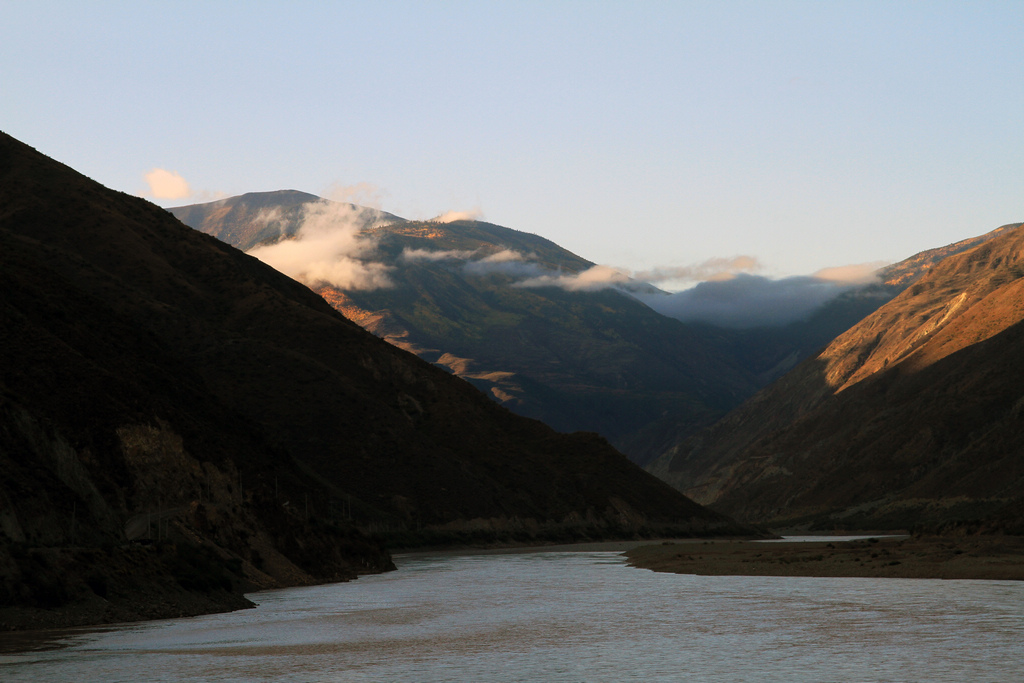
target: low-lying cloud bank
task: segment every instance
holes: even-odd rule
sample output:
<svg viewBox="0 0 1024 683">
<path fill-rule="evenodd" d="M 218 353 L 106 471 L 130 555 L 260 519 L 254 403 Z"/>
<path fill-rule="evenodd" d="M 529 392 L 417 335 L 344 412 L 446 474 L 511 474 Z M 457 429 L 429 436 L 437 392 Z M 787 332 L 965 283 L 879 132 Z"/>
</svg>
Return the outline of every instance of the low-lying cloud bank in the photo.
<svg viewBox="0 0 1024 683">
<path fill-rule="evenodd" d="M 658 312 L 683 321 L 699 321 L 726 327 L 743 328 L 782 325 L 809 317 L 817 309 L 846 291 L 878 282 L 877 270 L 886 264 L 879 262 L 823 269 L 809 276 L 798 276 L 775 279 L 748 273 L 737 273 L 725 278 L 710 279 L 680 292 L 635 293 L 636 297 Z"/>
<path fill-rule="evenodd" d="M 578 273 L 547 273 L 519 282 L 514 286 L 530 288 L 556 287 L 569 291 L 595 291 L 608 288 L 614 288 L 633 293 L 650 292 L 654 289 L 649 285 L 659 285 L 669 282 L 685 282 L 727 280 L 744 271 L 760 269 L 760 265 L 754 257 L 740 256 L 729 259 L 716 258 L 691 266 L 664 267 L 632 272 L 599 264 Z"/>
<path fill-rule="evenodd" d="M 499 274 L 514 278 L 533 278 L 548 272 L 543 266 L 532 261 L 533 255 L 519 252 L 515 250 L 505 249 L 481 255 L 481 250 L 434 250 L 405 248 L 398 260 L 405 263 L 425 262 L 462 261 L 462 271 L 468 275 L 481 276 Z"/>
<path fill-rule="evenodd" d="M 533 277 L 515 284 L 515 286 L 525 288 L 557 287 L 569 291 L 596 291 L 609 288 L 616 288 L 629 289 L 632 281 L 628 275 L 617 269 L 600 265 L 596 265 L 579 273 L 563 274 L 546 274 Z"/>
<path fill-rule="evenodd" d="M 855 283 L 826 279 L 814 276 L 802 276 L 772 279 L 763 276 L 741 273 L 729 279 L 702 282 L 690 289 L 673 293 L 639 293 L 633 295 L 658 312 L 685 322 L 704 322 L 726 327 L 743 328 L 782 325 L 809 317 L 813 312 L 835 297 L 859 285 Z"/>
<path fill-rule="evenodd" d="M 400 260 L 407 263 L 420 262 L 424 261 L 429 262 L 436 262 L 454 260 L 468 260 L 474 257 L 478 252 L 478 250 L 440 250 L 412 249 L 406 248 L 400 256 Z"/>
</svg>

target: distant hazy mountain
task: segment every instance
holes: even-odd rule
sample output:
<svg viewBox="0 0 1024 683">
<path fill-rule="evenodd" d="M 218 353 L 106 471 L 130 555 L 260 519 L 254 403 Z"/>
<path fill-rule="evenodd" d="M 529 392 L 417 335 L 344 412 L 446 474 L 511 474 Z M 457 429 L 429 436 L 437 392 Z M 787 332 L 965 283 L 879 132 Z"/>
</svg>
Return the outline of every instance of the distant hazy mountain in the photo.
<svg viewBox="0 0 1024 683">
<path fill-rule="evenodd" d="M 635 466 L 596 435 L 559 435 L 540 423 L 513 415 L 456 377 L 380 340 L 343 317 L 309 289 L 218 240 L 189 229 L 158 206 L 108 189 L 0 133 L 0 482 L 0 629 L 165 616 L 242 606 L 242 589 L 342 579 L 391 566 L 377 533 L 392 544 L 617 537 L 641 534 L 738 531 L 733 522 L 698 506 Z"/>
<path fill-rule="evenodd" d="M 702 502 L 745 519 L 774 524 L 812 522 L 819 528 L 887 528 L 959 524 L 983 528 L 1020 528 L 1024 483 L 1024 422 L 1020 416 L 1024 366 L 1024 228 L 1014 223 L 972 241 L 977 247 L 942 259 L 901 294 L 832 342 L 825 350 L 761 392 L 716 425 L 673 448 L 649 468 Z M 934 255 L 925 253 L 891 270 L 891 280 L 913 281 L 915 262 L 927 264 Z M 970 241 L 949 247 L 972 246 Z"/>
</svg>

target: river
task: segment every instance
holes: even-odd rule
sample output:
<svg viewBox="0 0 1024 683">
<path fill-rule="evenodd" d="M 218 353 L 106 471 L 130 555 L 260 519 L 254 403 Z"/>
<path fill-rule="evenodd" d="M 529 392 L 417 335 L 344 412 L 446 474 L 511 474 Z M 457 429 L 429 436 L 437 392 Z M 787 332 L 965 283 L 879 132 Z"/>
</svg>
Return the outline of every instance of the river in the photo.
<svg viewBox="0 0 1024 683">
<path fill-rule="evenodd" d="M 469 555 L 423 555 L 398 557 L 398 571 L 339 584 L 253 593 L 259 608 L 226 614 L 134 624 L 67 635 L 56 648 L 0 655 L 0 681 L 144 682 L 155 681 L 753 681 L 1024 681 L 1024 582 L 838 578 L 714 577 L 654 573 L 626 566 L 618 552 L 580 551 Z"/>
</svg>

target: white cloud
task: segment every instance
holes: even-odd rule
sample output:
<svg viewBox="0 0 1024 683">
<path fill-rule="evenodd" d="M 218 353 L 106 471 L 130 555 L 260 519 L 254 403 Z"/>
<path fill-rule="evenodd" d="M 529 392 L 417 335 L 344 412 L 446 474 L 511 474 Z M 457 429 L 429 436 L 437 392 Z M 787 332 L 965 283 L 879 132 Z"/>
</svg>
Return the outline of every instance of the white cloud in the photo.
<svg viewBox="0 0 1024 683">
<path fill-rule="evenodd" d="M 480 259 L 466 263 L 463 268 L 466 273 L 471 275 L 482 276 L 493 274 L 501 274 L 511 277 L 533 277 L 543 274 L 548 271 L 538 264 L 529 261 L 534 257 L 511 249 L 503 249 Z"/>
<path fill-rule="evenodd" d="M 449 223 L 457 221 L 466 221 L 479 220 L 483 218 L 483 213 L 479 208 L 475 208 L 468 211 L 449 211 L 431 219 L 430 222 L 443 223 Z"/>
<path fill-rule="evenodd" d="M 159 168 L 155 168 L 143 175 L 149 187 L 149 191 L 144 195 L 159 199 L 182 199 L 191 196 L 192 192 L 188 183 L 179 173 Z"/>
<path fill-rule="evenodd" d="M 526 261 L 529 257 L 517 251 L 509 249 L 504 249 L 489 255 L 479 261 L 483 263 L 503 263 L 515 261 Z"/>
<path fill-rule="evenodd" d="M 364 259 L 376 246 L 372 239 L 359 233 L 365 222 L 362 209 L 348 204 L 322 201 L 304 205 L 300 227 L 293 238 L 270 245 L 256 247 L 247 252 L 279 271 L 308 285 L 329 284 L 342 289 L 374 289 L 392 286 L 388 266 Z"/>
<path fill-rule="evenodd" d="M 579 273 L 563 274 L 547 274 L 533 277 L 515 284 L 515 286 L 527 288 L 556 287 L 569 291 L 595 291 L 612 287 L 629 285 L 630 279 L 628 275 L 617 269 L 601 265 L 596 265 Z"/>
<path fill-rule="evenodd" d="M 880 280 L 878 271 L 889 263 L 885 262 L 872 262 L 870 263 L 856 264 L 822 269 L 814 273 L 811 277 L 832 282 L 857 285 L 871 284 Z"/>
<path fill-rule="evenodd" d="M 400 259 L 407 262 L 423 261 L 462 260 L 469 260 L 478 253 L 478 250 L 439 250 L 417 249 L 405 248 L 401 254 Z"/>
<path fill-rule="evenodd" d="M 756 271 L 761 269 L 761 265 L 755 257 L 744 255 L 731 258 L 713 258 L 699 264 L 683 266 L 663 266 L 641 271 L 632 272 L 632 277 L 637 280 L 653 283 L 669 282 L 674 281 L 685 283 L 713 280 L 730 279 L 738 273 Z"/>
</svg>

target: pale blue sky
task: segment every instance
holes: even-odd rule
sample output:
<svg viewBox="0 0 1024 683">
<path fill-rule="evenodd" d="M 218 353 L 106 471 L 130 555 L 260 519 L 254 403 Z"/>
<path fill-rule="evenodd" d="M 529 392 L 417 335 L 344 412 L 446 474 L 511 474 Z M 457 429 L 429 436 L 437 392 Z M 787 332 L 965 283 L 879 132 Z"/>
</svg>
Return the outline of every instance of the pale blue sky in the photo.
<svg viewBox="0 0 1024 683">
<path fill-rule="evenodd" d="M 1024 2 L 337 2 L 0 2 L 0 129 L 115 189 L 140 194 L 153 167 L 176 171 L 194 193 L 165 207 L 251 191 L 297 189 L 324 195 L 336 186 L 373 185 L 381 208 L 409 218 L 427 218 L 447 211 L 479 209 L 486 220 L 546 236 L 592 261 L 634 269 L 695 264 L 716 257 L 753 255 L 774 275 L 806 274 L 828 266 L 896 259 L 1024 219 Z"/>
</svg>

